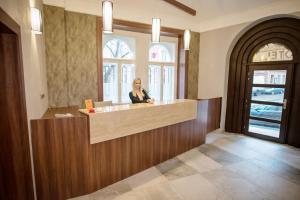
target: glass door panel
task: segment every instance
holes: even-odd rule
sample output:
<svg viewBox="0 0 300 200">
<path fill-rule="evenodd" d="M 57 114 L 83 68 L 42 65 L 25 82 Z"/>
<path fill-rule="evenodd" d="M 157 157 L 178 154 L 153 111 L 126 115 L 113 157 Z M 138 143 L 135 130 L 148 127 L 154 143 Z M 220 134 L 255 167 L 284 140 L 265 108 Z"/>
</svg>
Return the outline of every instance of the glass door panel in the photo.
<svg viewBox="0 0 300 200">
<path fill-rule="evenodd" d="M 289 67 L 285 66 L 276 65 L 268 66 L 263 66 L 260 65 L 256 66 L 249 66 L 248 88 L 248 92 L 246 104 L 247 108 L 246 115 L 245 120 L 246 118 L 246 133 L 250 135 L 256 136 L 261 138 L 268 139 L 276 141 L 282 141 L 285 136 L 286 124 L 287 101 L 289 88 L 290 83 L 288 81 L 291 74 Z"/>
<path fill-rule="evenodd" d="M 255 101 L 259 101 L 274 102 L 283 103 L 284 99 L 285 88 L 279 88 L 261 87 L 253 87 L 252 89 L 252 93 L 251 100 Z"/>
<path fill-rule="evenodd" d="M 249 122 L 249 129 L 247 129 L 251 132 L 276 138 L 279 138 L 280 134 L 280 124 L 278 123 L 274 123 L 257 120 L 250 119 Z"/>
<path fill-rule="evenodd" d="M 262 104 L 251 103 L 250 112 L 250 117 L 262 118 L 267 119 L 276 120 L 280 123 L 282 115 L 282 106 L 278 106 Z"/>
</svg>

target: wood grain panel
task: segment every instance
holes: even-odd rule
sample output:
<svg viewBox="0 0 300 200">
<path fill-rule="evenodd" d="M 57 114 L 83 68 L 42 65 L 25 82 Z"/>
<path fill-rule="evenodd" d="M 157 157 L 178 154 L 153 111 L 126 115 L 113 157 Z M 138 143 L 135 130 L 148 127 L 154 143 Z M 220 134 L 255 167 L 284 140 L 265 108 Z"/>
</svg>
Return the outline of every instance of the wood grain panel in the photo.
<svg viewBox="0 0 300 200">
<path fill-rule="evenodd" d="M 22 199 L 29 200 L 34 199 L 29 147 L 29 142 L 25 96 L 24 82 L 24 78 L 21 53 L 21 44 L 20 27 L 15 21 L 0 8 L 0 92 L 0 109 L 1 113 L 0 120 L 0 189 L 0 199 L 10 200 L 11 199 Z"/>
<path fill-rule="evenodd" d="M 78 196 L 90 193 L 158 164 L 177 155 L 204 143 L 207 130 L 214 128 L 207 123 L 211 121 L 216 125 L 215 129 L 219 127 L 216 122 L 221 116 L 215 116 L 216 112 L 208 115 L 208 110 L 214 110 L 210 107 L 220 108 L 220 100 L 212 100 L 211 104 L 209 100 L 200 100 L 198 103 L 198 115 L 196 119 L 135 134 L 95 144 L 90 144 L 89 139 L 88 124 L 87 117 L 78 117 L 55 119 L 43 119 L 31 121 L 32 131 L 34 163 L 36 174 L 37 191 L 38 199 L 55 199 L 59 200 Z"/>
</svg>

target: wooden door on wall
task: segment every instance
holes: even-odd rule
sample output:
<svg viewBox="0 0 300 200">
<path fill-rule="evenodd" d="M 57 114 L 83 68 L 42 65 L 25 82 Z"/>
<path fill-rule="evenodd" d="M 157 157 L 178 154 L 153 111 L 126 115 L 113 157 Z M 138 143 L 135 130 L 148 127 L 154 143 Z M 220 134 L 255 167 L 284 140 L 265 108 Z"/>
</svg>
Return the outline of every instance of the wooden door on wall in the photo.
<svg viewBox="0 0 300 200">
<path fill-rule="evenodd" d="M 0 93 L 0 175 L 0 199 L 6 200 L 15 199 L 34 199 L 31 168 L 28 130 L 23 79 L 23 71 L 20 52 L 21 52 L 19 27 L 4 11 L 0 9 Z M 12 29 L 8 28 L 11 26 L 13 27 Z"/>
<path fill-rule="evenodd" d="M 229 132 L 242 133 L 247 134 L 248 129 L 247 124 L 247 114 L 250 114 L 249 108 L 247 109 L 245 101 L 249 101 L 249 92 L 247 79 L 248 79 L 249 66 L 259 65 L 257 66 L 276 64 L 289 64 L 293 65 L 293 70 L 292 75 L 293 81 L 291 82 L 290 95 L 291 100 L 287 102 L 289 109 L 288 116 L 288 123 L 284 123 L 283 127 L 287 125 L 285 130 L 287 137 L 284 142 L 293 146 L 300 147 L 300 125 L 299 121 L 300 115 L 300 33 L 300 20 L 293 17 L 276 17 L 276 18 L 263 21 L 248 28 L 235 44 L 230 57 L 227 99 L 225 130 Z M 282 142 L 283 139 L 279 137 L 276 141 Z M 288 111 L 283 110 L 282 116 Z M 281 129 L 282 125 L 280 125 L 280 133 Z"/>
<path fill-rule="evenodd" d="M 285 63 L 264 64 L 263 65 L 255 64 L 249 66 L 248 75 L 248 80 L 245 104 L 244 131 L 245 134 L 256 137 L 283 143 L 285 142 L 287 134 L 288 118 L 289 107 L 291 99 L 290 98 L 290 91 L 292 80 L 292 75 L 293 65 Z"/>
</svg>

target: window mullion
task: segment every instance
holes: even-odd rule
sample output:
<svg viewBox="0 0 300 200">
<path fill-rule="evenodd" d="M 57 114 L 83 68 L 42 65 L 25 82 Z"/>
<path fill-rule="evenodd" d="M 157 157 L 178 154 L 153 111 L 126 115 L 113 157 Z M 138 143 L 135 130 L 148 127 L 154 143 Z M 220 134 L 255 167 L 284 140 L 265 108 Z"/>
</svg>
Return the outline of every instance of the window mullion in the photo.
<svg viewBox="0 0 300 200">
<path fill-rule="evenodd" d="M 164 81 L 164 70 L 163 65 L 160 65 L 161 71 L 161 88 L 160 86 L 161 90 L 161 93 L 160 91 L 161 95 L 161 99 L 159 100 L 163 101 L 163 97 L 164 93 L 163 89 Z"/>
</svg>

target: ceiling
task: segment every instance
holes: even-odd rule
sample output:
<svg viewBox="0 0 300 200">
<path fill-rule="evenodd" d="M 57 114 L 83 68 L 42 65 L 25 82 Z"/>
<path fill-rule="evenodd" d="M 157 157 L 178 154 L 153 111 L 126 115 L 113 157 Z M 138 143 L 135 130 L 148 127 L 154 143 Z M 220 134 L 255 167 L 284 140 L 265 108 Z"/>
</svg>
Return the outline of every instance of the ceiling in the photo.
<svg viewBox="0 0 300 200">
<path fill-rule="evenodd" d="M 161 0 L 112 0 L 114 4 L 114 16 L 115 18 L 146 23 L 150 24 L 153 17 L 160 17 L 162 21 L 162 26 L 165 26 L 184 29 L 188 28 L 194 31 L 202 32 L 215 29 L 256 20 L 263 17 L 278 14 L 288 14 L 296 12 L 300 12 L 300 0 L 177 0 L 196 10 L 198 15 L 192 16 Z M 90 14 L 101 15 L 101 0 L 44 0 L 45 4 L 60 6 L 68 10 L 86 13 Z"/>
</svg>

